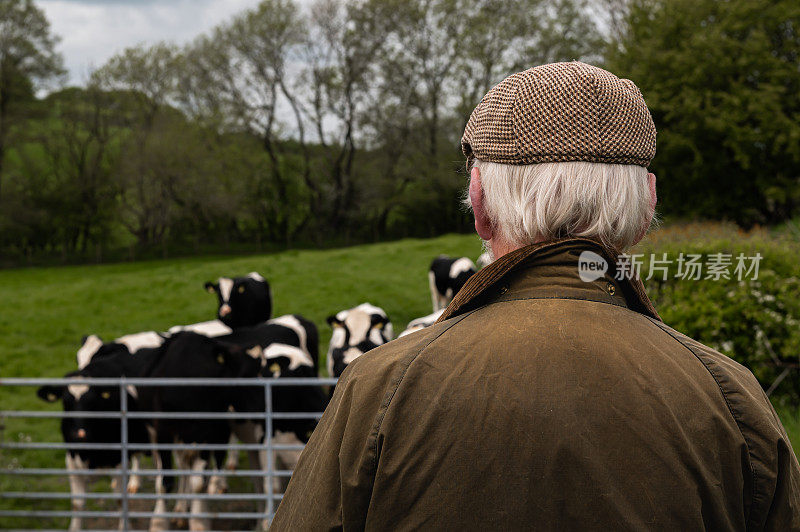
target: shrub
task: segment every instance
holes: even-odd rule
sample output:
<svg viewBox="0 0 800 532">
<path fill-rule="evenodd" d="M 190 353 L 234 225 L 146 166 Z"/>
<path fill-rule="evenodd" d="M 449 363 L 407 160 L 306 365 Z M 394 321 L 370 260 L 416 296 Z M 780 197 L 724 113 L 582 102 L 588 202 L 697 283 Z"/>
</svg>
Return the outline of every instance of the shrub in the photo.
<svg viewBox="0 0 800 532">
<path fill-rule="evenodd" d="M 631 252 L 645 254 L 641 272 L 643 280 L 649 276 L 651 253 L 659 260 L 664 252 L 671 261 L 666 282 L 657 270 L 654 277 L 645 281 L 647 291 L 665 323 L 740 362 L 751 370 L 767 391 L 773 385 L 786 368 L 794 366 L 772 391 L 771 396 L 776 404 L 800 406 L 800 372 L 796 369 L 800 362 L 800 282 L 797 262 L 800 257 L 800 242 L 789 234 L 771 234 L 759 229 L 746 233 L 731 225 L 706 223 L 702 224 L 680 224 L 655 232 Z M 712 254 L 722 253 L 731 255 L 730 279 L 709 280 L 704 266 L 701 280 L 679 279 L 676 259 L 682 254 L 702 254 L 704 265 Z M 757 278 L 744 276 L 740 281 L 734 273 L 737 255 L 751 256 L 761 255 Z"/>
</svg>

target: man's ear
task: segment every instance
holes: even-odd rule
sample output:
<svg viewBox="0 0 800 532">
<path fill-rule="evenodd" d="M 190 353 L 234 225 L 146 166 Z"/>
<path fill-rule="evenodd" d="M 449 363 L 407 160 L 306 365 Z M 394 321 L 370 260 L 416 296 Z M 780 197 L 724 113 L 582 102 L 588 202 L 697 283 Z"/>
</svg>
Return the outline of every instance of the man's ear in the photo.
<svg viewBox="0 0 800 532">
<path fill-rule="evenodd" d="M 484 194 L 481 182 L 480 170 L 474 166 L 471 171 L 471 176 L 469 188 L 469 195 L 475 220 L 475 229 L 481 239 L 488 241 L 494 236 L 491 221 L 485 209 L 484 198 Z"/>
<path fill-rule="evenodd" d="M 205 290 L 213 294 L 217 292 L 217 286 L 213 283 L 209 281 L 204 284 L 204 286 Z"/>
</svg>

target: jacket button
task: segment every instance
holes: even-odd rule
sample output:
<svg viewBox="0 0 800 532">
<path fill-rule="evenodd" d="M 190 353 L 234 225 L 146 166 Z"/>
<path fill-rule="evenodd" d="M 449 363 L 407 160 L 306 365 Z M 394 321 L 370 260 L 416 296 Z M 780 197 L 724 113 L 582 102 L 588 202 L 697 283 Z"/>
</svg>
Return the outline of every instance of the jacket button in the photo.
<svg viewBox="0 0 800 532">
<path fill-rule="evenodd" d="M 506 286 L 502 286 L 499 291 L 500 295 L 507 293 L 508 289 L 508 287 Z"/>
<path fill-rule="evenodd" d="M 607 288 L 608 293 L 613 296 L 615 294 L 616 290 L 615 286 L 611 283 L 608 283 L 606 288 Z"/>
</svg>

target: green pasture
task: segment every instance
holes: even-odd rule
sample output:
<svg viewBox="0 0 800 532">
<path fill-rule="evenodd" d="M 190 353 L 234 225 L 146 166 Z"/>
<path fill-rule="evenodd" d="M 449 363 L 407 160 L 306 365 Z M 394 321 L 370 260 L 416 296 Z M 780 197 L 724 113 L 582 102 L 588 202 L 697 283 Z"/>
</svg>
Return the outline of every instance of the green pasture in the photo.
<svg viewBox="0 0 800 532">
<path fill-rule="evenodd" d="M 431 313 L 427 269 L 432 258 L 441 253 L 478 258 L 481 242 L 473 235 L 450 235 L 427 240 L 407 240 L 330 250 L 301 250 L 249 256 L 216 256 L 105 265 L 24 269 L 0 271 L 0 377 L 59 377 L 75 368 L 75 353 L 82 335 L 94 333 L 107 340 L 130 333 L 148 330 L 164 331 L 172 326 L 214 319 L 217 300 L 203 289 L 204 281 L 256 271 L 268 278 L 274 294 L 274 316 L 297 312 L 314 321 L 320 329 L 320 354 L 323 359 L 331 333 L 324 319 L 337 311 L 366 302 L 385 308 L 398 334 L 411 319 Z M 800 256 L 800 239 L 790 231 L 759 231 L 746 234 L 724 223 L 669 226 L 654 233 L 638 249 L 643 252 L 761 252 L 764 256 L 760 281 L 751 283 L 698 281 L 699 285 L 683 282 L 647 283 L 648 290 L 666 322 L 750 366 L 768 384 L 775 370 L 764 364 L 766 356 L 750 331 L 755 324 L 764 331 L 781 358 L 797 358 L 800 335 L 800 287 L 795 260 Z M 0 419 L 0 436 L 5 441 L 59 442 L 58 420 Z M 0 451 L 0 468 L 29 467 L 63 467 L 63 451 Z M 38 400 L 32 387 L 0 388 L 0 410 L 60 409 L 60 404 L 48 405 Z M 800 442 L 800 420 L 795 399 L 796 385 L 787 379 L 775 403 L 793 442 Z M 66 479 L 0 476 L 0 492 L 69 490 Z M 68 509 L 67 500 L 43 503 L 0 498 L 0 509 Z M 0 528 L 39 526 L 49 528 L 66 526 L 66 520 L 15 519 L 0 523 Z M 108 483 L 99 482 L 94 489 L 107 492 Z M 87 508 L 114 508 L 111 504 L 98 503 Z M 239 483 L 237 490 L 250 491 L 250 487 Z"/>
</svg>

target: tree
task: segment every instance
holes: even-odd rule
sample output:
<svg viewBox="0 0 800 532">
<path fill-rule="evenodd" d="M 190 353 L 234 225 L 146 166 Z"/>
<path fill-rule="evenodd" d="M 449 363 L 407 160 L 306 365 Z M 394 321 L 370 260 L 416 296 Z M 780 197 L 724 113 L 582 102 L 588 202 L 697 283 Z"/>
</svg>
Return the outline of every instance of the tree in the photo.
<svg viewBox="0 0 800 532">
<path fill-rule="evenodd" d="M 291 0 L 263 0 L 255 9 L 243 12 L 231 21 L 216 27 L 210 35 L 201 36 L 185 50 L 185 76 L 181 82 L 185 86 L 196 88 L 203 86 L 196 99 L 184 100 L 187 107 L 209 119 L 223 117 L 220 124 L 228 129 L 247 131 L 259 137 L 270 162 L 268 176 L 257 184 L 255 195 L 261 203 L 259 221 L 262 231 L 269 235 L 270 240 L 289 242 L 297 224 L 296 213 L 289 207 L 295 200 L 296 180 L 287 174 L 287 167 L 294 163 L 282 140 L 285 127 L 279 115 L 279 105 L 296 105 L 288 80 L 290 73 L 287 67 L 288 58 L 304 36 L 303 22 L 297 7 Z M 304 126 L 295 108 L 296 124 L 304 168 L 300 177 L 311 190 L 315 185 L 310 176 L 310 158 L 305 141 Z"/>
<path fill-rule="evenodd" d="M 2 191 L 3 163 L 10 129 L 20 112 L 16 107 L 19 102 L 31 99 L 35 87 L 39 84 L 60 76 L 63 72 L 61 56 L 55 52 L 56 38 L 50 32 L 50 26 L 43 12 L 34 4 L 33 0 L 0 0 L 0 199 Z"/>
<path fill-rule="evenodd" d="M 100 261 L 103 246 L 109 238 L 118 189 L 111 176 L 119 149 L 119 140 L 112 130 L 113 116 L 119 109 L 115 106 L 111 95 L 100 90 L 95 86 L 89 86 L 86 90 L 68 89 L 49 96 L 46 101 L 53 109 L 53 128 L 44 137 L 41 142 L 48 161 L 52 180 L 58 184 L 64 205 L 61 214 L 65 218 L 58 231 L 62 232 L 61 248 L 64 256 L 74 252 L 85 253 L 91 245 L 96 246 L 96 259 Z"/>
<path fill-rule="evenodd" d="M 612 43 L 607 64 L 615 72 L 638 83 L 650 108 L 659 133 L 657 154 L 651 168 L 660 176 L 658 193 L 665 213 L 731 219 L 744 226 L 760 223 L 771 223 L 794 216 L 800 203 L 800 106 L 800 4 L 792 0 L 755 0 L 748 2 L 720 2 L 712 0 L 635 0 L 630 3 L 626 29 L 618 41 Z"/>
</svg>

